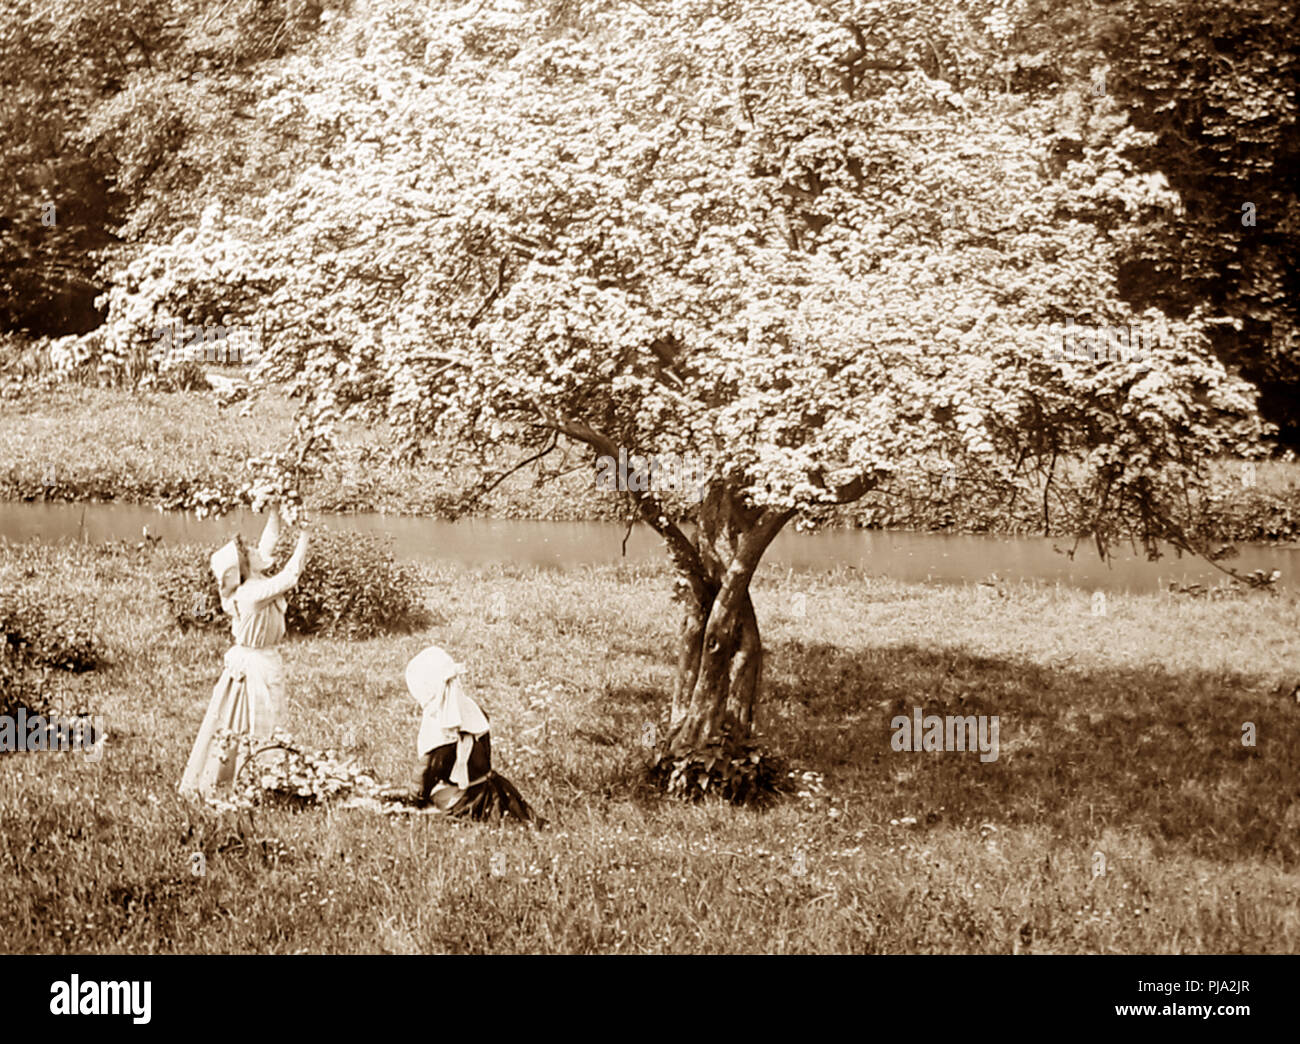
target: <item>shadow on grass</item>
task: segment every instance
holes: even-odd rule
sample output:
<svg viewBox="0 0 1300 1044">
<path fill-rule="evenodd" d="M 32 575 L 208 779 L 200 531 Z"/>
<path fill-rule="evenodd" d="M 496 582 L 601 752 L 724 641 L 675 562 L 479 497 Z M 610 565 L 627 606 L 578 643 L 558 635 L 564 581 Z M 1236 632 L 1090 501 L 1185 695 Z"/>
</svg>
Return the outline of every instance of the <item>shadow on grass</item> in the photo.
<svg viewBox="0 0 1300 1044">
<path fill-rule="evenodd" d="M 1300 861 L 1300 761 L 1294 751 L 1300 709 L 1246 674 L 1171 673 L 1158 666 L 1097 671 L 1053 669 L 1029 662 L 975 656 L 956 650 L 907 646 L 851 651 L 817 643 L 785 642 L 770 648 L 765 692 L 758 716 L 765 741 L 801 766 L 825 772 L 832 789 L 896 816 L 915 815 L 921 823 L 943 820 L 1047 825 L 1056 833 L 1075 838 L 1096 837 L 1105 827 L 1138 829 L 1162 844 L 1208 858 L 1259 856 L 1294 868 Z M 891 720 L 919 707 L 924 715 L 999 716 L 999 758 L 985 764 L 977 752 L 902 752 L 891 749 Z M 1254 724 L 1256 746 L 1243 746 L 1243 725 Z"/>
</svg>

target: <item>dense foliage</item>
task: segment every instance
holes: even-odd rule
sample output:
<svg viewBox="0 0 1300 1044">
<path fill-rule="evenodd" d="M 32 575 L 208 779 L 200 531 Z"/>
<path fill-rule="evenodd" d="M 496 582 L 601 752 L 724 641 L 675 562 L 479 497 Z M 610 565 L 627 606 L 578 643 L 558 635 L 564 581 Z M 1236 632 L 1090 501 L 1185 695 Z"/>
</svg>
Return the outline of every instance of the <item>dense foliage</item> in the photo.
<svg viewBox="0 0 1300 1044">
<path fill-rule="evenodd" d="M 67 598 L 52 600 L 33 586 L 0 591 L 0 637 L 15 656 L 33 666 L 76 672 L 90 671 L 101 665 L 103 653 L 96 638 L 92 611 L 84 605 Z"/>
<path fill-rule="evenodd" d="M 684 757 L 676 758 L 663 751 L 655 755 L 647 769 L 647 778 L 657 788 L 673 796 L 695 801 L 711 796 L 720 797 L 734 804 L 762 807 L 776 800 L 779 796 L 797 790 L 798 777 L 781 758 L 763 752 L 754 744 L 739 744 L 729 749 L 720 743 L 712 743 Z"/>
<path fill-rule="evenodd" d="M 543 450 L 556 434 L 596 433 L 612 444 L 693 455 L 759 503 L 804 510 L 838 497 L 840 484 L 944 457 L 1048 461 L 1071 449 L 1104 450 L 1089 493 L 1102 526 L 1116 508 L 1154 525 L 1153 494 L 1181 481 L 1205 454 L 1245 450 L 1257 426 L 1223 427 L 1224 417 L 1249 417 L 1250 397 L 1207 354 L 1170 346 L 1153 372 L 1122 366 L 1048 366 L 1036 327 L 1069 315 L 1086 322 L 1165 322 L 1171 340 L 1202 337 L 1206 324 L 1128 310 L 1115 283 L 1128 229 L 1177 202 L 1160 180 L 1140 174 L 1126 156 L 1146 140 L 1112 112 L 1106 139 L 1081 144 L 1079 160 L 1053 167 L 1069 119 L 1088 112 L 1088 98 L 1041 99 L 1000 89 L 998 4 L 962 6 L 916 14 L 906 4 L 745 6 L 717 15 L 687 4 L 653 16 L 592 4 L 567 25 L 529 4 L 414 18 L 427 5 L 387 3 L 360 59 L 324 70 L 301 65 L 269 106 L 299 104 L 342 128 L 343 141 L 288 191 L 269 196 L 256 223 L 216 216 L 136 264 L 150 277 L 113 289 L 111 334 L 120 342 L 148 337 L 156 311 L 187 295 L 242 301 L 255 280 L 274 353 L 269 374 L 295 382 L 318 407 L 303 436 L 325 446 L 339 410 L 376 411 L 417 436 L 431 430 L 461 435 L 478 462 L 509 442 Z M 964 93 L 926 73 L 935 40 L 964 73 Z M 1118 447 L 1141 458 L 1120 469 L 1109 458 Z M 853 36 L 871 26 L 868 55 Z M 1175 446 L 1199 443 L 1191 459 Z"/>
<path fill-rule="evenodd" d="M 1261 410 L 1293 442 L 1300 428 L 1296 394 L 1300 374 L 1300 287 L 1296 259 L 1300 252 L 1300 207 L 1295 180 L 1300 106 L 1300 30 L 1296 6 L 1288 0 L 1247 0 L 1229 5 L 1208 0 L 1111 0 L 1103 5 L 1084 0 L 1026 0 L 1006 6 L 1004 72 L 1019 92 L 1059 97 L 1075 91 L 1099 96 L 1148 137 L 1127 152 L 1137 169 L 1162 176 L 1177 194 L 1176 205 L 1145 215 L 1125 214 L 1123 221 L 1133 226 L 1121 249 L 1118 288 L 1131 304 L 1186 316 L 1200 308 L 1217 320 L 1208 331 L 1214 352 L 1262 388 Z M 1056 154 L 1058 164 L 1080 157 L 1084 145 L 1112 134 L 1111 120 L 1096 118 L 1098 105 L 1067 121 Z"/>
<path fill-rule="evenodd" d="M 0 5 L 0 81 L 5 87 L 0 182 L 0 325 L 53 334 L 86 330 L 100 322 L 92 300 L 99 289 L 138 278 L 121 271 L 143 248 L 196 225 L 205 204 L 257 218 L 265 191 L 289 186 L 302 166 L 335 169 L 335 150 L 366 125 L 314 97 L 313 83 L 332 65 L 372 59 L 380 43 L 408 65 L 441 77 L 458 49 L 461 61 L 515 46 L 506 25 L 512 17 L 551 45 L 567 31 L 598 29 L 625 5 L 594 3 L 501 4 L 487 12 L 421 0 L 360 6 L 342 0 L 121 0 L 88 6 L 71 0 L 5 0 Z M 1296 199 L 1294 187 L 1297 45 L 1294 5 L 1278 0 L 1222 5 L 1203 0 L 978 0 L 952 2 L 916 14 L 888 4 L 816 5 L 827 20 L 858 26 L 863 52 L 845 72 L 856 79 L 910 68 L 958 93 L 995 87 L 1003 97 L 1053 103 L 1055 111 L 1043 160 L 1057 175 L 1128 125 L 1151 135 L 1122 141 L 1126 161 L 1173 188 L 1164 206 L 1139 211 L 1072 204 L 1072 213 L 1119 231 L 1116 290 L 1138 311 L 1153 307 L 1184 317 L 1203 312 L 1214 353 L 1263 388 L 1262 410 L 1289 435 L 1296 424 Z M 203 324 L 242 310 L 260 314 L 247 295 L 264 292 L 250 270 L 242 288 L 204 294 L 192 280 L 169 316 Z M 404 279 L 399 265 L 378 273 L 349 269 L 366 286 L 392 287 Z M 910 41 L 882 47 L 882 33 L 898 31 Z M 798 43 L 781 35 L 779 18 L 770 26 L 775 45 Z M 1254 204 L 1255 223 L 1243 223 L 1242 205 Z M 983 228 L 996 227 L 997 210 L 985 210 Z M 40 220 L 53 203 L 58 223 L 47 226 Z M 464 30 L 440 35 L 448 23 Z"/>
<path fill-rule="evenodd" d="M 371 534 L 318 531 L 313 534 L 310 552 L 299 584 L 289 596 L 285 624 L 291 633 L 367 638 L 416 626 L 424 622 L 423 588 L 413 567 L 396 560 L 386 539 Z M 222 610 L 207 558 L 211 550 L 185 547 L 165 551 L 158 589 L 172 617 L 183 630 L 193 627 L 229 627 L 229 619 Z M 278 565 L 286 562 L 292 550 L 292 543 L 283 537 L 273 558 Z"/>
<path fill-rule="evenodd" d="M 1154 143 L 1136 157 L 1141 169 L 1161 171 L 1179 195 L 1181 205 L 1158 221 L 1148 222 L 1126 252 L 1121 266 L 1121 291 L 1140 306 L 1149 303 L 1182 315 L 1202 306 L 1223 320 L 1210 330 L 1217 355 L 1261 388 L 1261 410 L 1292 443 L 1300 436 L 1300 208 L 1296 174 L 1300 158 L 1300 27 L 1295 4 L 1283 0 L 1243 0 L 1229 5 L 1205 0 L 1149 0 L 1117 4 L 1105 48 L 1111 68 L 1107 83 L 1135 126 L 1154 135 Z"/>
<path fill-rule="evenodd" d="M 277 115 L 256 112 L 259 95 L 252 82 L 255 70 L 291 52 L 307 49 L 322 24 L 348 5 L 312 0 L 29 0 L 0 0 L 0 269 L 0 327 L 53 335 L 85 332 L 101 322 L 93 300 L 103 290 L 102 264 L 131 256 L 135 244 L 196 219 L 204 203 L 214 198 L 231 205 L 292 169 L 299 143 L 275 130 Z"/>
<path fill-rule="evenodd" d="M 96 634 L 92 608 L 66 597 L 54 598 L 30 585 L 0 589 L 0 716 L 13 714 L 22 706 L 30 712 L 45 712 L 50 695 L 41 680 L 50 670 L 76 672 L 93 670 L 103 664 L 104 652 Z"/>
</svg>

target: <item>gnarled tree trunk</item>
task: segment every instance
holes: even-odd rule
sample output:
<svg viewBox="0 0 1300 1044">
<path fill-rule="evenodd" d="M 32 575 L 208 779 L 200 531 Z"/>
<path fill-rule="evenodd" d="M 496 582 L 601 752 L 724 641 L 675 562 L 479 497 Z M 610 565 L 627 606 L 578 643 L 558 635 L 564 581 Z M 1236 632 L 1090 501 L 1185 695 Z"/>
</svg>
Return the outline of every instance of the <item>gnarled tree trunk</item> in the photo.
<svg viewBox="0 0 1300 1044">
<path fill-rule="evenodd" d="M 673 755 L 681 755 L 718 741 L 727 744 L 748 739 L 753 728 L 755 703 L 761 687 L 763 654 L 757 620 L 748 586 L 764 551 L 792 513 L 747 509 L 722 486 L 711 488 L 701 505 L 699 529 L 694 542 L 695 556 L 688 562 L 675 555 L 681 573 L 677 597 L 683 604 L 683 617 L 679 635 L 679 650 L 668 746 Z"/>
<path fill-rule="evenodd" d="M 652 491 L 636 491 L 633 498 L 641 518 L 665 540 L 678 574 L 676 598 L 684 605 L 668 743 L 669 753 L 679 757 L 719 741 L 726 746 L 748 739 L 754 726 L 754 708 L 761 687 L 762 647 L 755 613 L 748 586 L 764 552 L 796 510 L 749 507 L 723 481 L 712 481 L 705 490 L 698 512 L 698 529 L 693 540 L 671 519 Z M 546 427 L 591 446 L 598 454 L 616 458 L 620 449 L 614 441 L 579 419 L 546 418 Z M 861 482 L 848 488 L 855 500 L 866 486 Z"/>
</svg>

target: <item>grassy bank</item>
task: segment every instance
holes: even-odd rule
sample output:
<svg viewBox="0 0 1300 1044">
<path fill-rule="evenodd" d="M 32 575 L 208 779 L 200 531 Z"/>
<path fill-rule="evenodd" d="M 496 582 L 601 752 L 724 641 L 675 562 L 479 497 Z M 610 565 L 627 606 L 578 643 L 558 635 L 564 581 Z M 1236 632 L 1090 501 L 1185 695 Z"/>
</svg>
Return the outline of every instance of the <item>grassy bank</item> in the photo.
<svg viewBox="0 0 1300 1044">
<path fill-rule="evenodd" d="M 260 398 L 255 418 L 238 417 L 238 408 L 222 411 L 208 394 L 191 392 L 139 392 L 66 385 L 27 392 L 0 405 L 0 499 L 116 500 L 173 506 L 185 503 L 190 492 L 205 488 L 237 489 L 244 480 L 243 461 L 249 456 L 282 449 L 292 429 L 293 403 L 273 393 Z M 389 432 L 352 425 L 343 430 L 341 457 L 306 494 L 308 505 L 319 511 L 366 511 L 444 517 L 459 490 L 453 478 L 441 476 L 431 467 L 402 468 L 382 460 L 382 450 L 393 442 Z M 983 495 L 959 481 L 945 490 L 938 474 L 900 476 L 891 495 L 875 494 L 838 510 L 831 523 L 857 527 L 1004 533 L 1041 532 L 1041 519 L 1034 510 L 1011 518 L 993 493 Z M 1300 464 L 1276 462 L 1258 464 L 1255 488 L 1243 488 L 1239 468 L 1226 462 L 1221 467 L 1221 498 L 1216 510 L 1218 537 L 1224 541 L 1290 541 L 1300 539 Z M 595 490 L 593 469 L 573 454 L 555 465 L 561 476 L 540 485 L 527 470 L 503 482 L 476 510 L 483 516 L 509 519 L 614 520 L 627 508 L 624 496 Z M 1073 521 L 1058 510 L 1053 517 L 1054 534 L 1071 534 Z"/>
<path fill-rule="evenodd" d="M 0 408 L 0 499 L 112 500 L 167 505 L 184 500 L 188 492 L 204 488 L 237 489 L 246 481 L 245 460 L 251 456 L 283 449 L 292 431 L 294 402 L 272 393 L 260 400 L 255 417 L 239 417 L 238 407 L 222 410 L 208 393 L 140 392 L 65 385 L 6 402 Z M 391 441 L 386 432 L 350 425 L 342 429 L 342 455 L 307 494 L 308 505 L 319 511 L 369 511 L 439 517 L 457 488 L 430 468 L 399 467 L 378 458 Z M 585 509 L 573 501 L 576 494 L 593 493 L 572 476 L 558 485 L 535 488 L 526 476 L 506 483 L 483 505 L 486 513 L 507 518 L 584 518 L 584 511 L 604 511 L 613 518 L 613 499 L 590 497 Z"/>
<path fill-rule="evenodd" d="M 1291 952 L 1300 949 L 1300 772 L 1294 753 L 1300 708 L 1286 697 L 1300 650 L 1300 607 L 1293 596 L 1253 595 L 1213 602 L 1163 595 L 1111 597 L 1108 616 L 1093 617 L 1086 593 L 1038 587 L 929 589 L 835 573 L 794 579 L 763 573 L 754 594 L 769 654 L 760 725 L 768 744 L 825 778 L 825 789 L 764 812 L 665 803 L 633 788 L 647 721 L 663 728 L 674 630 L 668 572 L 627 568 L 550 572 L 435 568 L 425 573 L 435 626 L 423 633 L 358 642 L 312 638 L 286 644 L 291 729 L 309 744 L 346 749 L 391 782 L 413 779 L 418 717 L 401 679 L 405 661 L 426 643 L 444 644 L 472 667 L 472 685 L 493 718 L 494 760 L 553 824 L 543 833 L 335 809 L 221 814 L 194 809 L 173 793 L 227 644 L 221 635 L 176 632 L 153 592 L 150 552 L 28 545 L 0 549 L 0 581 L 91 601 L 110 664 L 67 680 L 59 702 L 105 715 L 111 732 L 102 760 L 49 752 L 0 756 L 0 929 L 9 952 Z M 926 713 L 999 715 L 1001 755 L 893 752 L 889 720 L 920 706 Z M 1241 745 L 1243 722 L 1255 723 L 1257 746 Z M 806 596 L 806 617 L 794 616 L 795 594 Z"/>
</svg>

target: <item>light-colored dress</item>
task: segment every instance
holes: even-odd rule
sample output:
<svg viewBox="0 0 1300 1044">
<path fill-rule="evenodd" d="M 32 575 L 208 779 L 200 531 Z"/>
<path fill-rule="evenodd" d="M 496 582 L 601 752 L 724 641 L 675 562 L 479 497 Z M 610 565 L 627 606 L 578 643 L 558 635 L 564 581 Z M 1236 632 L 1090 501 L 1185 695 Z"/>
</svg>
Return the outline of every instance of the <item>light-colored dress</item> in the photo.
<svg viewBox="0 0 1300 1044">
<path fill-rule="evenodd" d="M 223 728 L 263 740 L 284 722 L 287 710 L 283 666 L 276 646 L 285 634 L 286 593 L 298 583 L 305 558 L 305 544 L 301 541 L 285 568 L 272 577 L 251 577 L 239 586 L 230 597 L 222 600 L 223 609 L 231 616 L 235 643 L 224 656 L 225 669 L 215 687 L 180 784 L 180 791 L 205 793 L 234 779 L 241 766 L 233 750 L 228 753 L 216 736 Z M 263 562 L 268 561 L 278 536 L 278 524 L 268 524 L 257 551 Z"/>
</svg>

